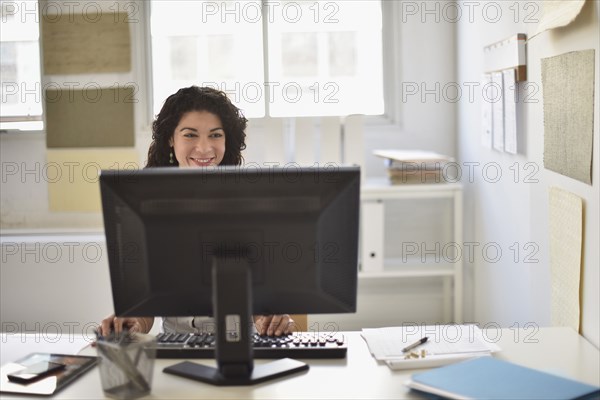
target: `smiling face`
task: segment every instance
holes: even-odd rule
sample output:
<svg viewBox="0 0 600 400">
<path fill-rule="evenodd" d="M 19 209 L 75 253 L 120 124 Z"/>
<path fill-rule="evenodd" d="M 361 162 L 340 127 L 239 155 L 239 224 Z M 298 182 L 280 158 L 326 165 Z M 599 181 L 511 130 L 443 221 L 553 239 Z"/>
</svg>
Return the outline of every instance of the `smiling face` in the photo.
<svg viewBox="0 0 600 400">
<path fill-rule="evenodd" d="M 174 150 L 174 153 L 180 167 L 202 167 L 219 165 L 223 159 L 226 145 L 225 134 L 220 118 L 215 114 L 205 111 L 190 111 L 183 115 L 173 133 L 170 143 Z"/>
</svg>

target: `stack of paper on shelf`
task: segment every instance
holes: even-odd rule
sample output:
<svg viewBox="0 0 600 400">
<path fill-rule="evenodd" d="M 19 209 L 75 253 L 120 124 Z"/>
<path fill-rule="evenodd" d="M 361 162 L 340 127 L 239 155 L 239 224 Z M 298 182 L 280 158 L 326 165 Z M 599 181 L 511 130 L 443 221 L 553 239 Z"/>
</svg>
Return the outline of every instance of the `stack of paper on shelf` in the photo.
<svg viewBox="0 0 600 400">
<path fill-rule="evenodd" d="M 383 361 L 392 369 L 407 369 L 426 368 L 445 365 L 468 359 L 484 356 L 488 356 L 500 349 L 497 345 L 487 338 L 481 329 L 476 325 L 419 325 L 412 324 L 399 327 L 389 327 L 373 329 L 362 329 L 362 336 L 365 340 L 373 357 L 379 361 Z M 427 337 L 425 342 L 414 347 L 407 351 L 407 347 L 417 343 Z"/>
<path fill-rule="evenodd" d="M 521 366 L 491 357 L 485 357 L 459 363 L 414 374 L 406 385 L 412 389 L 452 399 L 588 399 L 597 398 L 600 394 L 600 388 L 555 375 Z"/>
<path fill-rule="evenodd" d="M 374 150 L 374 155 L 383 158 L 388 171 L 389 178 L 393 184 L 441 183 L 448 182 L 449 179 L 454 179 L 448 173 L 455 168 L 448 168 L 448 164 L 455 160 L 451 157 L 430 151 L 412 150 Z"/>
</svg>

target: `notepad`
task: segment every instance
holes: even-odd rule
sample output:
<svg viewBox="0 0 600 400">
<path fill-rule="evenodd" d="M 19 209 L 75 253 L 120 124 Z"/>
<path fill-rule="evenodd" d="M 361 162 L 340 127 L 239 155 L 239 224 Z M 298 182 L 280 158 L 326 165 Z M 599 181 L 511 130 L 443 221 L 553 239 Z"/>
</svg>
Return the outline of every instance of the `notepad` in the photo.
<svg viewBox="0 0 600 400">
<path fill-rule="evenodd" d="M 470 324 L 454 325 L 420 325 L 408 324 L 404 326 L 370 329 L 366 328 L 362 330 L 362 336 L 367 343 L 369 350 L 375 359 L 385 362 L 392 369 L 404 369 L 427 368 L 445 365 L 455 362 L 463 361 L 474 357 L 487 356 L 500 350 L 496 344 L 486 338 L 483 332 L 478 326 Z M 416 347 L 415 351 L 419 356 L 414 358 L 404 351 L 405 347 L 426 336 L 428 341 Z"/>
<path fill-rule="evenodd" d="M 405 384 L 412 389 L 453 399 L 586 399 L 600 395 L 600 388 L 576 381 L 518 365 L 491 357 L 482 357 L 412 375 L 411 380 Z"/>
</svg>

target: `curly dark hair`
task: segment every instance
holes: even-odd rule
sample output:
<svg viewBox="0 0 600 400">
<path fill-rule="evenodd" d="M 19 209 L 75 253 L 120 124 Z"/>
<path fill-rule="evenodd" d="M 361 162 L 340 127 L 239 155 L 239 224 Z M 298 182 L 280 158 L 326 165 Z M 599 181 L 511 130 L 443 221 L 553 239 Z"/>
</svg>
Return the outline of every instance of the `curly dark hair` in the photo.
<svg viewBox="0 0 600 400">
<path fill-rule="evenodd" d="M 146 167 L 152 167 L 179 166 L 178 160 L 173 159 L 173 164 L 169 162 L 171 148 L 169 143 L 179 122 L 184 114 L 191 111 L 205 111 L 215 114 L 220 118 L 225 134 L 226 144 L 224 158 L 219 165 L 241 165 L 243 160 L 241 153 L 246 147 L 245 143 L 247 120 L 242 113 L 229 99 L 224 92 L 208 87 L 191 86 L 186 88 L 179 89 L 176 93 L 168 97 L 152 125 L 152 142 L 149 149 Z"/>
</svg>

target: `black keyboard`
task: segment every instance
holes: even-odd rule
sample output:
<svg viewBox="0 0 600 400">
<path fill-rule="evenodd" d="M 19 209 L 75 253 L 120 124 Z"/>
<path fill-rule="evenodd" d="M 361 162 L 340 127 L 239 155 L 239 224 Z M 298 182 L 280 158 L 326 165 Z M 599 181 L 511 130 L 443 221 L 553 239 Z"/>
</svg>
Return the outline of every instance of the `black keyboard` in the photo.
<svg viewBox="0 0 600 400">
<path fill-rule="evenodd" d="M 347 343 L 342 333 L 321 332 L 317 333 L 311 332 L 294 332 L 294 333 L 277 337 L 263 336 L 256 334 L 252 335 L 254 357 L 263 359 L 290 358 L 320 359 L 339 358 L 345 358 L 347 351 Z M 190 334 L 162 333 L 157 336 L 157 347 L 156 358 L 192 359 L 197 358 L 214 358 L 215 337 L 211 334 Z"/>
</svg>

